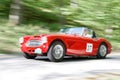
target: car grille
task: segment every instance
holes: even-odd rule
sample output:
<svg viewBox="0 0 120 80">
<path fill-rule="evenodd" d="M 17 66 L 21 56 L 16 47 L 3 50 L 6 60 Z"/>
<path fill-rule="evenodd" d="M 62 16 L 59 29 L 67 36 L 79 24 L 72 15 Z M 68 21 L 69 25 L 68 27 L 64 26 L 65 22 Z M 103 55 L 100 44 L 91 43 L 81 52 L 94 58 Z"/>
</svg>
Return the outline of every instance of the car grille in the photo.
<svg viewBox="0 0 120 80">
<path fill-rule="evenodd" d="M 38 40 L 32 40 L 28 41 L 26 45 L 31 47 L 40 46 L 41 44 L 42 43 Z"/>
</svg>

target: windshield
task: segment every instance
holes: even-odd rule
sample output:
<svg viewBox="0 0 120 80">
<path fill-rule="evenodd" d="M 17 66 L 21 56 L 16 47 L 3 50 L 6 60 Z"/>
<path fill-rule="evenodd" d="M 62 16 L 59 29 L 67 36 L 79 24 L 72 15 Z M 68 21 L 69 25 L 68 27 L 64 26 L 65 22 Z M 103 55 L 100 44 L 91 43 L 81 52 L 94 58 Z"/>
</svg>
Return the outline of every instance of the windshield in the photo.
<svg viewBox="0 0 120 80">
<path fill-rule="evenodd" d="M 60 33 L 71 34 L 76 34 L 81 36 L 83 32 L 84 28 L 63 28 L 65 29 L 61 29 L 60 32 Z"/>
</svg>

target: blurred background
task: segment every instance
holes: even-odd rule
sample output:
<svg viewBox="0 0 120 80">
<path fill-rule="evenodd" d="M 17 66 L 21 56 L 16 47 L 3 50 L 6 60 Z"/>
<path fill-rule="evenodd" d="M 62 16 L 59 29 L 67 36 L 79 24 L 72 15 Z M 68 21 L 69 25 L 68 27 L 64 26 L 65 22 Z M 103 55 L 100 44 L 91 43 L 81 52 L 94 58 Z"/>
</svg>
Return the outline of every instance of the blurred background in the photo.
<svg viewBox="0 0 120 80">
<path fill-rule="evenodd" d="M 18 39 L 19 41 L 19 38 L 25 35 L 32 35 L 44 33 L 53 33 L 57 32 L 60 28 L 78 26 L 76 27 L 83 26 L 93 29 L 97 34 L 97 36 L 106 38 L 111 42 L 114 51 L 119 51 L 120 49 L 120 0 L 0 0 L 0 53 L 9 53 L 7 54 L 16 53 L 20 53 Z"/>
</svg>

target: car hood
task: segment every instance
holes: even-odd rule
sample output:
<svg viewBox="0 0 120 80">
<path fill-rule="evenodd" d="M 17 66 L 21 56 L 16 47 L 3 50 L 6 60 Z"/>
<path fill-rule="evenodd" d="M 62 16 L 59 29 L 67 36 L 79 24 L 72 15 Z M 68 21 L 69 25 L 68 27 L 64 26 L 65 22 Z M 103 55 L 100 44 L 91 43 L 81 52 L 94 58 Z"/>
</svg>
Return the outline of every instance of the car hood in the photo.
<svg viewBox="0 0 120 80">
<path fill-rule="evenodd" d="M 41 34 L 30 36 L 29 35 L 30 38 L 28 39 L 37 39 L 37 40 L 42 38 L 40 37 L 49 37 L 54 36 L 52 37 L 57 36 L 71 36 L 71 37 L 76 35 L 69 34 L 59 33 L 56 33 L 52 34 Z"/>
</svg>

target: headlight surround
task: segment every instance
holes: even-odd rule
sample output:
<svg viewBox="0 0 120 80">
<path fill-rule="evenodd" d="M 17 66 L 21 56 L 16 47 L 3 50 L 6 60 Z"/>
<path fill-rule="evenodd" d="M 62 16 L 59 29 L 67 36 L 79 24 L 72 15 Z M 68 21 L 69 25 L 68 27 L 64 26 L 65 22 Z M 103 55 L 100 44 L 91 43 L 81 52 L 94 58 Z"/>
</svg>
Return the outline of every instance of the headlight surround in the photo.
<svg viewBox="0 0 120 80">
<path fill-rule="evenodd" d="M 19 37 L 19 42 L 20 44 L 24 42 L 24 38 L 22 36 L 20 39 Z"/>
<path fill-rule="evenodd" d="M 47 42 L 47 37 L 43 36 L 45 37 L 42 37 L 40 42 L 43 44 Z"/>
</svg>

